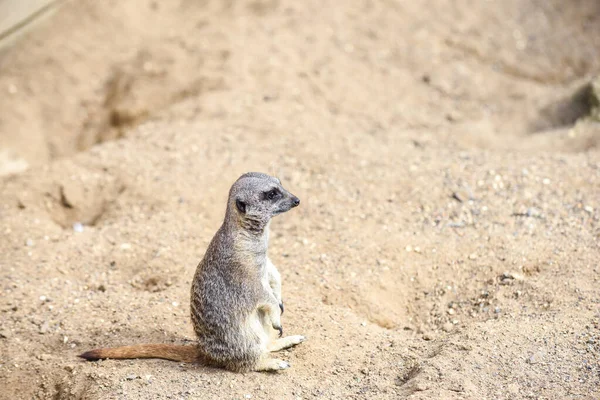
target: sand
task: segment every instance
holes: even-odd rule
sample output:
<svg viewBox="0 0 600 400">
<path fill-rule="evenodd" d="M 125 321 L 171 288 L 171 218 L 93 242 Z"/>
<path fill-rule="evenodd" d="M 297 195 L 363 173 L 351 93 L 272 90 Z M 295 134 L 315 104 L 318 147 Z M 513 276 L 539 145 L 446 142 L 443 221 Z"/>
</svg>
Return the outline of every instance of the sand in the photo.
<svg viewBox="0 0 600 400">
<path fill-rule="evenodd" d="M 600 398 L 600 126 L 586 115 L 588 108 L 580 89 L 600 72 L 600 6 L 597 1 L 433 1 L 429 2 L 345 0 L 341 2 L 269 0 L 239 1 L 79 1 L 70 3 L 0 53 L 0 333 L 0 398 L 11 399 L 588 399 Z M 228 188 L 241 173 L 258 170 L 276 175 L 302 202 L 300 207 L 273 220 L 270 255 L 282 274 L 285 305 L 284 334 L 304 334 L 308 341 L 280 355 L 293 366 L 279 374 L 240 373 L 159 360 L 85 362 L 76 356 L 90 348 L 148 342 L 189 343 L 195 339 L 189 318 L 189 290 L 194 270 L 223 217 Z"/>
</svg>

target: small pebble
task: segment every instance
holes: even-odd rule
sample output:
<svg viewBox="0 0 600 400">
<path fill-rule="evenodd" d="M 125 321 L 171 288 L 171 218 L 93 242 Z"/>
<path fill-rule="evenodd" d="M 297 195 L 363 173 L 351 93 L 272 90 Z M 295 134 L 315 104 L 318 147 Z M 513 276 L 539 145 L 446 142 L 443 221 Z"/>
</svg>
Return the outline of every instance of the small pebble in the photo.
<svg viewBox="0 0 600 400">
<path fill-rule="evenodd" d="M 519 394 L 520 390 L 519 385 L 515 383 L 512 383 L 507 386 L 508 392 L 515 395 Z"/>
<path fill-rule="evenodd" d="M 75 222 L 73 225 L 73 230 L 76 232 L 80 233 L 84 231 L 84 226 L 79 222 Z"/>
<path fill-rule="evenodd" d="M 422 340 L 431 341 L 435 339 L 435 338 L 433 334 L 429 333 L 424 333 L 422 337 L 424 339 Z"/>
<path fill-rule="evenodd" d="M 30 247 L 34 246 L 35 242 L 31 239 L 28 238 L 26 241 L 26 246 Z"/>
<path fill-rule="evenodd" d="M 463 203 L 469 200 L 469 196 L 467 192 L 463 190 L 460 190 L 453 193 L 451 197 L 459 202 Z"/>
<path fill-rule="evenodd" d="M 44 334 L 49 331 L 50 327 L 48 321 L 46 321 L 40 326 L 39 331 L 40 334 Z"/>
<path fill-rule="evenodd" d="M 519 281 L 520 281 L 524 280 L 524 276 L 522 274 L 515 272 L 506 272 L 502 274 L 502 279 L 513 279 Z"/>
<path fill-rule="evenodd" d="M 530 364 L 536 364 L 542 361 L 543 354 L 540 352 L 536 352 L 527 359 L 527 362 Z"/>
<path fill-rule="evenodd" d="M 450 322 L 446 322 L 442 327 L 442 330 L 446 332 L 450 332 L 454 329 L 454 325 Z"/>
<path fill-rule="evenodd" d="M 133 380 L 137 378 L 137 375 L 133 374 L 128 375 L 126 376 L 126 380 Z"/>
</svg>

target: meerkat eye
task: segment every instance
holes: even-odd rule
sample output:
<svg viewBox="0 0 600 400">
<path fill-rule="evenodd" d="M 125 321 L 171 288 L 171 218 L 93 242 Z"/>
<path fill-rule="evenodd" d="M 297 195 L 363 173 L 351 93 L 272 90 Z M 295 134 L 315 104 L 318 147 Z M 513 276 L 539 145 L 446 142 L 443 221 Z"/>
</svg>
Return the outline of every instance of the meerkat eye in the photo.
<svg viewBox="0 0 600 400">
<path fill-rule="evenodd" d="M 279 191 L 275 188 L 266 193 L 266 198 L 270 200 L 272 200 L 276 199 L 279 195 Z"/>
<path fill-rule="evenodd" d="M 247 213 L 246 212 L 246 203 L 239 199 L 236 199 L 236 206 L 239 212 L 240 212 L 243 214 Z"/>
</svg>

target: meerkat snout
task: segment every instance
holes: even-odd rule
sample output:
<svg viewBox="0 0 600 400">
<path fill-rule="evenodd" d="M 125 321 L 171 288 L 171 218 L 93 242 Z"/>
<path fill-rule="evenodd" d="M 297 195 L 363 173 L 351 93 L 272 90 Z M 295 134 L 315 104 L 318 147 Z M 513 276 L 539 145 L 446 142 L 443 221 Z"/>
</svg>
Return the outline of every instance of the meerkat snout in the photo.
<svg viewBox="0 0 600 400">
<path fill-rule="evenodd" d="M 300 202 L 299 198 L 290 193 L 286 191 L 286 196 L 280 202 L 280 203 L 273 214 L 273 216 L 290 210 L 292 208 L 297 207 L 300 203 Z"/>
</svg>

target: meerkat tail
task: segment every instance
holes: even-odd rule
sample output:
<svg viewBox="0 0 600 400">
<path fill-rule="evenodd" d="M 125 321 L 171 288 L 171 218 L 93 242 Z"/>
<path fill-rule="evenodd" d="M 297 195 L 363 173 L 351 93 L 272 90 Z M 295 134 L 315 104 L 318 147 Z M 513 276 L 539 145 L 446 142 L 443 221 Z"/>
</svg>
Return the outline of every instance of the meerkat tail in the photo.
<svg viewBox="0 0 600 400">
<path fill-rule="evenodd" d="M 89 361 L 96 361 L 102 359 L 126 359 L 149 358 L 156 358 L 189 363 L 202 362 L 203 358 L 199 350 L 196 346 L 175 345 L 167 344 L 139 344 L 141 345 L 121 346 L 123 347 L 97 349 L 86 352 L 78 356 Z"/>
</svg>

